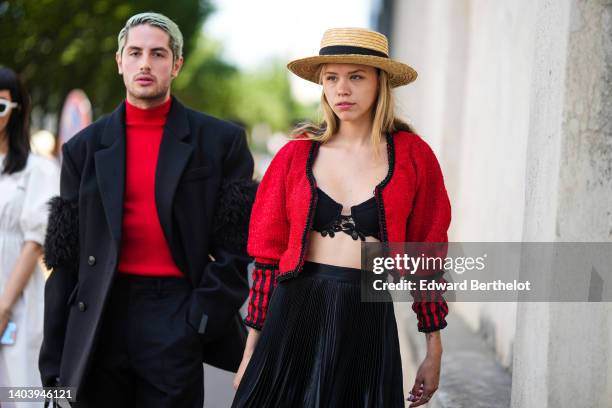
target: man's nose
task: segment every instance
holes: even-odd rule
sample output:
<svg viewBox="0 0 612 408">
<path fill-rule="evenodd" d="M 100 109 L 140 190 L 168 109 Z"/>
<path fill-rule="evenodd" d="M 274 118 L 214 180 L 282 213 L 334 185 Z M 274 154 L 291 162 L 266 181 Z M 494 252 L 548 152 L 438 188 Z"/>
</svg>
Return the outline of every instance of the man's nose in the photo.
<svg viewBox="0 0 612 408">
<path fill-rule="evenodd" d="M 143 55 L 140 62 L 140 70 L 143 71 L 149 71 L 151 68 L 151 61 L 150 59 L 151 57 L 147 55 Z"/>
</svg>

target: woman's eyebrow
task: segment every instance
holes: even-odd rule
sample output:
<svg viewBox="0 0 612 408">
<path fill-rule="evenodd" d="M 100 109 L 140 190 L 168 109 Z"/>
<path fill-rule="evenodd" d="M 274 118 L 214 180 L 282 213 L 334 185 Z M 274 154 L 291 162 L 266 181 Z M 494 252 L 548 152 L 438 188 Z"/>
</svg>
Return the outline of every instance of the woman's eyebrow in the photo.
<svg viewBox="0 0 612 408">
<path fill-rule="evenodd" d="M 366 72 L 362 69 L 358 69 L 353 71 L 348 72 L 348 74 L 353 74 L 359 72 Z M 325 71 L 324 74 L 332 74 L 339 75 L 335 72 L 331 71 Z"/>
</svg>

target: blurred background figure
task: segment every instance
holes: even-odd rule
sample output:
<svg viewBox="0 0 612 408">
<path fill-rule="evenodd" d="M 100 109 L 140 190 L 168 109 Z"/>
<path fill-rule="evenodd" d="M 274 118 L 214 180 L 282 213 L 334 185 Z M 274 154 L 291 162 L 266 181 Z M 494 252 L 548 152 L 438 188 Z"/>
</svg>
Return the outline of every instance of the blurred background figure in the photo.
<svg viewBox="0 0 612 408">
<path fill-rule="evenodd" d="M 12 70 L 0 67 L 0 300 L 0 333 L 4 333 L 9 325 L 12 333 L 10 344 L 0 344 L 0 387 L 40 386 L 40 377 L 38 373 L 38 355 L 42 339 L 43 319 L 43 302 L 44 276 L 38 264 L 42 251 L 41 245 L 44 239 L 47 221 L 47 201 L 59 192 L 59 179 L 58 168 L 53 162 L 31 153 L 29 128 L 30 98 L 23 84 Z M 14 406 L 3 402 L 2 407 Z M 20 402 L 19 407 L 29 406 Z"/>
</svg>

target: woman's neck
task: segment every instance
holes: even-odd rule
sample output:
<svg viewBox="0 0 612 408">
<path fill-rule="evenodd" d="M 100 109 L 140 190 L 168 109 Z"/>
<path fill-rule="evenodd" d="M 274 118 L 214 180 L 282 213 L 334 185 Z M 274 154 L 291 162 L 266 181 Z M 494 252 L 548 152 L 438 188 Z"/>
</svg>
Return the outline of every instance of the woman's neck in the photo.
<svg viewBox="0 0 612 408">
<path fill-rule="evenodd" d="M 7 154 L 8 152 L 8 136 L 7 132 L 4 130 L 0 132 L 0 154 Z"/>
<path fill-rule="evenodd" d="M 363 147 L 371 143 L 372 122 L 368 117 L 363 120 L 357 121 L 340 121 L 339 127 L 335 137 L 336 141 L 342 144 L 346 143 L 356 147 Z"/>
</svg>

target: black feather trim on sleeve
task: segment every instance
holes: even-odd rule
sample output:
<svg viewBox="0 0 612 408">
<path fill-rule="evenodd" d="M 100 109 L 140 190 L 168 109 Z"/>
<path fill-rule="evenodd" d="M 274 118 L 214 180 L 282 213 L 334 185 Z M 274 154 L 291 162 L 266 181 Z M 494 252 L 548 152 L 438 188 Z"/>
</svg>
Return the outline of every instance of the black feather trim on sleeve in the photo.
<svg viewBox="0 0 612 408">
<path fill-rule="evenodd" d="M 215 244 L 242 252 L 246 252 L 250 217 L 251 212 L 258 186 L 257 182 L 253 180 L 231 180 L 223 183 L 219 192 L 213 231 L 213 237 Z"/>
<path fill-rule="evenodd" d="M 78 204 L 77 200 L 69 201 L 56 196 L 49 201 L 50 212 L 44 245 L 44 262 L 47 267 L 51 269 L 60 266 L 77 268 L 79 257 L 79 243 Z"/>
</svg>

